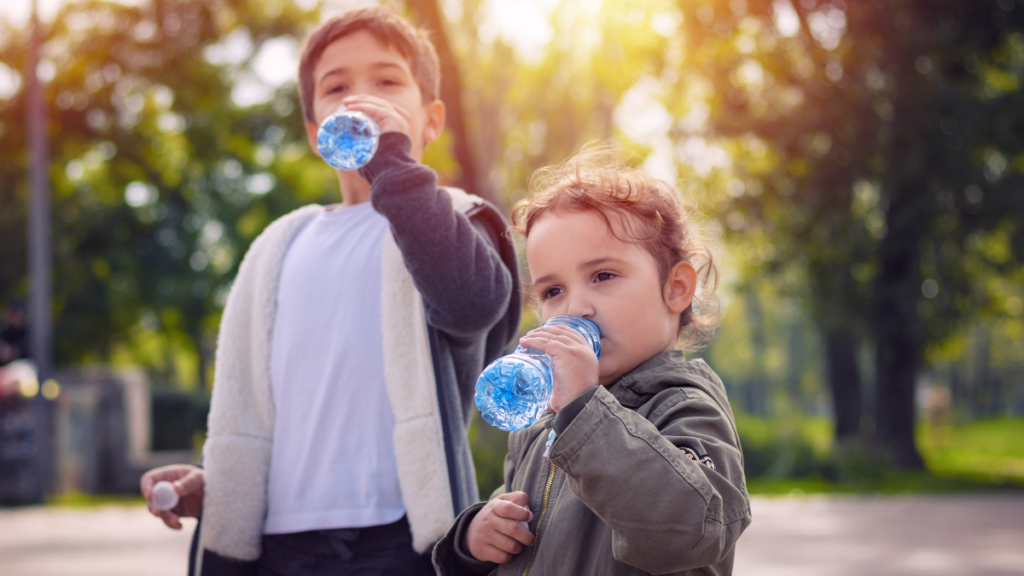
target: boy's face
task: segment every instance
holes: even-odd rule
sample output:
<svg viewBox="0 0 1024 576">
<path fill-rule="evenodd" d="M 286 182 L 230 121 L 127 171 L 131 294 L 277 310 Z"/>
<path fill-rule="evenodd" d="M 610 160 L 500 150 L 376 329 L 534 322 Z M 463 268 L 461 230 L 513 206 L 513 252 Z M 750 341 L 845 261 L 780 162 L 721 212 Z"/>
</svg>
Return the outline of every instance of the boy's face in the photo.
<svg viewBox="0 0 1024 576">
<path fill-rule="evenodd" d="M 696 284 L 692 266 L 680 262 L 670 272 L 665 282 L 661 281 L 657 264 L 653 256 L 639 245 L 616 239 L 602 216 L 591 209 L 579 212 L 547 212 L 534 223 L 526 242 L 526 252 L 531 276 L 544 321 L 558 314 L 572 314 L 593 320 L 600 327 L 602 348 L 599 365 L 599 383 L 606 386 L 658 353 L 673 349 L 676 342 L 679 314 L 690 305 Z M 621 237 L 620 224 L 613 214 L 612 222 Z"/>
<path fill-rule="evenodd" d="M 345 99 L 356 95 L 369 97 L 351 108 L 363 110 L 368 105 L 367 113 L 379 121 L 382 131 L 404 131 L 412 141 L 412 155 L 419 162 L 422 158 L 424 144 L 438 138 L 444 126 L 444 105 L 439 101 L 423 104 L 421 90 L 405 57 L 394 46 L 387 46 L 366 30 L 358 30 L 333 41 L 324 51 L 313 70 L 313 112 L 316 120 L 315 124 L 307 121 L 306 126 L 311 146 L 316 151 L 316 133 L 320 124 L 342 104 Z"/>
</svg>

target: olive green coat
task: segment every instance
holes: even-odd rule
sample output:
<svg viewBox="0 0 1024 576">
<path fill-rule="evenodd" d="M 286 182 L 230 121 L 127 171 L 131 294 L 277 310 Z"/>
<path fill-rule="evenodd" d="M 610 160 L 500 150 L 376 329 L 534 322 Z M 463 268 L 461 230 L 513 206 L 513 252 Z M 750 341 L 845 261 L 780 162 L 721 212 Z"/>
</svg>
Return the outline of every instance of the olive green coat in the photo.
<svg viewBox="0 0 1024 576">
<path fill-rule="evenodd" d="M 493 496 L 509 490 L 527 492 L 534 517 L 529 526 L 537 541 L 504 565 L 476 561 L 463 549 L 462 534 L 483 503 L 465 510 L 435 548 L 434 562 L 439 574 L 556 575 L 610 576 L 651 574 L 724 575 L 731 574 L 736 541 L 751 519 L 740 444 L 723 384 L 703 360 L 686 361 L 678 350 L 657 355 L 608 387 L 594 387 L 553 417 L 550 413 L 528 429 L 510 434 L 504 484 Z M 551 428 L 557 433 L 547 459 L 543 457 Z"/>
</svg>

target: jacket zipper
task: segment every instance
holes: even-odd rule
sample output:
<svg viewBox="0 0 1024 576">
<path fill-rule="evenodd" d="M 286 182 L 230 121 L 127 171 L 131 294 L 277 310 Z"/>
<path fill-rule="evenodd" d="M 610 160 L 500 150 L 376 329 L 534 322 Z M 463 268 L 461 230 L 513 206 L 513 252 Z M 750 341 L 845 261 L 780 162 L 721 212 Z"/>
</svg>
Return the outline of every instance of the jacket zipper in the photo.
<svg viewBox="0 0 1024 576">
<path fill-rule="evenodd" d="M 535 543 L 529 560 L 521 576 L 527 576 L 529 570 L 536 555 L 539 544 L 539 535 L 540 529 L 545 517 L 549 501 L 550 492 L 552 485 L 555 472 L 555 467 L 553 463 L 549 462 L 549 472 L 545 487 L 541 511 L 536 525 L 534 534 L 535 538 Z"/>
</svg>

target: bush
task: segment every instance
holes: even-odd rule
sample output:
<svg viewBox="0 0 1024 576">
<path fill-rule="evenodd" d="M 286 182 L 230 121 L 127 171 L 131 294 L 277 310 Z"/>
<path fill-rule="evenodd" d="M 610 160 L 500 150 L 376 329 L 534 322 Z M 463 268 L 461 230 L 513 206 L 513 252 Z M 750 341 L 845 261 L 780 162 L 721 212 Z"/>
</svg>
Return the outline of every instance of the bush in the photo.
<svg viewBox="0 0 1024 576">
<path fill-rule="evenodd" d="M 210 400 L 205 394 L 166 389 L 153 389 L 151 397 L 152 451 L 194 450 L 194 439 L 197 434 L 205 436 Z"/>
</svg>

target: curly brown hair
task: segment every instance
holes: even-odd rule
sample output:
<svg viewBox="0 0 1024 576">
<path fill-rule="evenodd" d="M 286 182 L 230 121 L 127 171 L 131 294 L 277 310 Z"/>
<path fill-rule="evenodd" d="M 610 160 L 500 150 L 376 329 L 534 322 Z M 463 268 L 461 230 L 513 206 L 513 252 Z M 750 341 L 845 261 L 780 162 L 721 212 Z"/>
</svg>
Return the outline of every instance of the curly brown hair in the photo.
<svg viewBox="0 0 1024 576">
<path fill-rule="evenodd" d="M 528 196 L 513 206 L 511 230 L 526 238 L 540 217 L 549 212 L 592 210 L 601 215 L 609 225 L 609 230 L 621 241 L 638 244 L 654 257 L 663 283 L 671 269 L 678 262 L 689 262 L 697 272 L 698 287 L 693 302 L 680 316 L 678 335 L 683 350 L 697 350 L 709 342 L 721 318 L 719 302 L 715 294 L 718 284 L 719 275 L 709 234 L 694 220 L 699 213 L 694 202 L 684 201 L 676 188 L 663 180 L 653 177 L 636 166 L 636 161 L 615 143 L 589 144 L 577 154 L 561 164 L 540 168 L 530 179 Z M 612 226 L 612 218 L 616 219 L 618 226 Z"/>
</svg>

